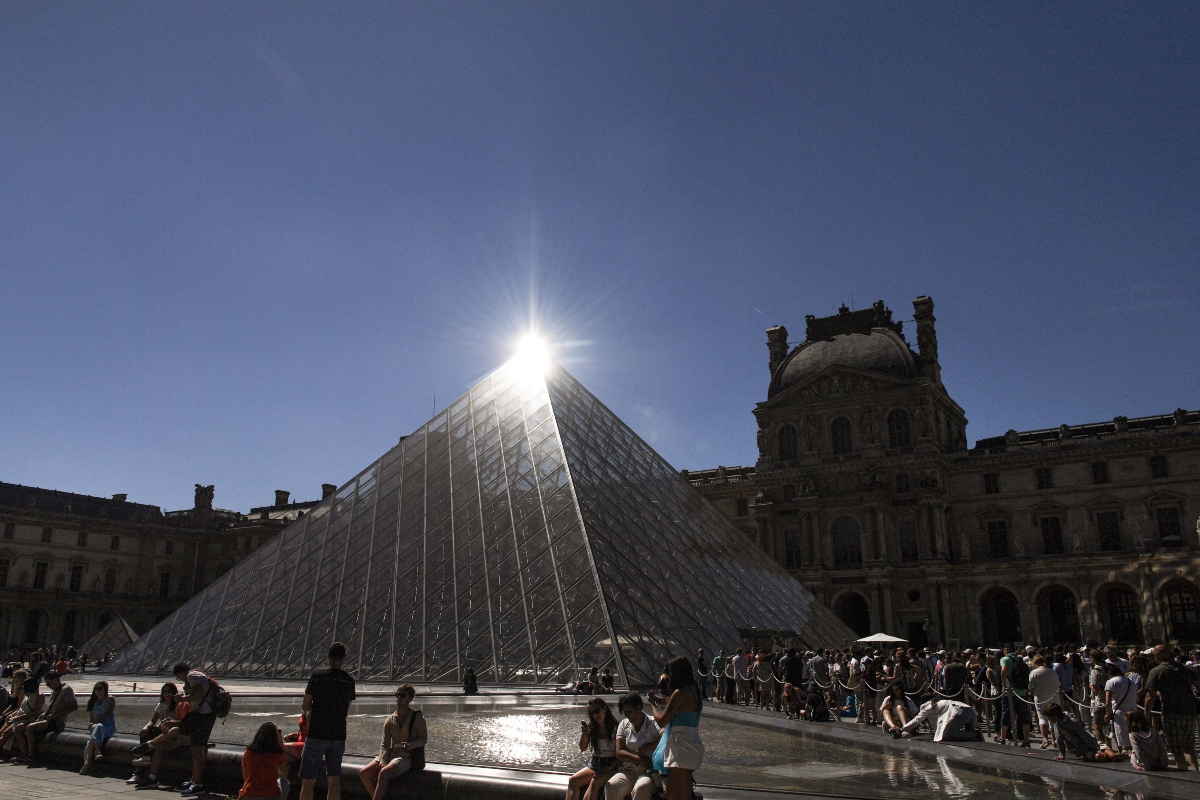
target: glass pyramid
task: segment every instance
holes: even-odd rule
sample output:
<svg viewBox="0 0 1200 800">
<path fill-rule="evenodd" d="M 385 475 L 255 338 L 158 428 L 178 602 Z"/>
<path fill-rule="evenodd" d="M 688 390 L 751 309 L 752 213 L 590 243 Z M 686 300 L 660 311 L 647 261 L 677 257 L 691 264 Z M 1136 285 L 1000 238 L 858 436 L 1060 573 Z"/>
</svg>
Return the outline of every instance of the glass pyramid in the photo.
<svg viewBox="0 0 1200 800">
<path fill-rule="evenodd" d="M 840 644 L 851 633 L 802 587 L 686 483 L 671 466 L 559 365 L 533 371 L 514 358 L 128 647 L 108 667 L 115 672 L 164 672 L 181 659 L 221 676 L 298 678 L 322 663 L 329 643 L 339 639 L 350 648 L 346 668 L 363 680 L 458 681 L 468 666 L 486 683 L 549 684 L 569 681 L 592 667 L 611 667 L 620 685 L 656 683 L 666 659 L 739 645 L 743 628 L 795 632 L 814 644 Z"/>
</svg>

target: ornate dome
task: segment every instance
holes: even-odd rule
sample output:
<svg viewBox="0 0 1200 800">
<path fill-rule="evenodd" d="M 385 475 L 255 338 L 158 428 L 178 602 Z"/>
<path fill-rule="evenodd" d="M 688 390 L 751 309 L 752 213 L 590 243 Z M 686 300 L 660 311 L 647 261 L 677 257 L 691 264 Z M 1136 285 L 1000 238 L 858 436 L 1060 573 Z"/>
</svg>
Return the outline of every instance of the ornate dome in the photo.
<svg viewBox="0 0 1200 800">
<path fill-rule="evenodd" d="M 900 378 L 919 378 L 921 374 L 916 364 L 914 355 L 901 335 L 890 328 L 874 327 L 865 332 L 842 333 L 825 338 L 805 342 L 792 351 L 779 367 L 773 377 L 768 397 L 803 381 L 834 364 L 855 369 L 876 372 Z"/>
</svg>

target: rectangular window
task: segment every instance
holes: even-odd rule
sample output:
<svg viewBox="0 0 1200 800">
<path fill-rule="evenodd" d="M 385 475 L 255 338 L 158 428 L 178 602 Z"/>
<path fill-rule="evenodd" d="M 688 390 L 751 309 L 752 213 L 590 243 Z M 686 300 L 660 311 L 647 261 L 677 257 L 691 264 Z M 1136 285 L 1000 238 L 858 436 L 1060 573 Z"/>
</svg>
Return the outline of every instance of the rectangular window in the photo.
<svg viewBox="0 0 1200 800">
<path fill-rule="evenodd" d="M 86 531 L 79 531 L 77 535 L 77 547 L 86 547 L 87 544 L 88 534 Z"/>
<path fill-rule="evenodd" d="M 785 566 L 788 568 L 799 568 L 802 564 L 802 532 L 798 529 L 792 529 L 784 531 L 785 558 Z"/>
<path fill-rule="evenodd" d="M 53 527 L 46 527 L 42 529 L 42 534 L 41 541 L 44 543 L 51 543 L 52 541 Z"/>
<path fill-rule="evenodd" d="M 987 522 L 987 527 L 990 553 L 992 558 L 1005 558 L 1009 556 L 1009 548 L 1007 526 L 1006 521 L 1001 520 Z"/>
<path fill-rule="evenodd" d="M 1156 509 L 1155 512 L 1160 544 L 1165 547 L 1177 547 L 1182 545 L 1180 514 L 1178 507 L 1166 507 Z"/>
<path fill-rule="evenodd" d="M 38 590 L 45 589 L 46 584 L 46 580 L 49 564 L 45 562 L 38 562 L 35 566 L 35 570 L 33 588 Z"/>
<path fill-rule="evenodd" d="M 898 524 L 898 533 L 901 561 L 905 563 L 911 563 L 919 561 L 919 551 L 917 525 L 914 520 L 900 520 Z"/>
<path fill-rule="evenodd" d="M 1041 490 L 1053 488 L 1053 480 L 1052 469 L 1049 467 L 1042 467 L 1036 469 L 1036 479 L 1037 489 Z"/>
<path fill-rule="evenodd" d="M 0 588 L 7 586 L 7 581 L 10 564 L 9 559 L 0 559 Z"/>
<path fill-rule="evenodd" d="M 172 541 L 167 541 L 165 544 L 165 555 L 172 555 L 174 550 L 173 543 Z"/>
<path fill-rule="evenodd" d="M 782 502 L 792 502 L 795 497 L 795 486 L 791 484 L 782 485 L 781 495 L 782 494 Z"/>
<path fill-rule="evenodd" d="M 4 525 L 4 530 L 3 537 L 10 540 L 14 538 L 15 532 L 15 523 L 10 522 L 6 522 Z"/>
<path fill-rule="evenodd" d="M 1169 477 L 1167 458 L 1163 455 L 1154 455 L 1149 459 L 1150 465 L 1151 476 L 1155 479 L 1165 478 Z"/>
<path fill-rule="evenodd" d="M 912 491 L 910 475 L 907 473 L 898 473 L 896 476 L 896 493 L 901 494 L 909 493 Z"/>
<path fill-rule="evenodd" d="M 110 595 L 115 593 L 117 573 L 116 568 L 108 568 L 105 572 L 104 587 L 103 592 Z"/>
<path fill-rule="evenodd" d="M 115 551 L 120 549 L 120 537 L 115 535 L 111 537 L 110 549 Z"/>
<path fill-rule="evenodd" d="M 1064 554 L 1064 548 L 1060 517 L 1044 517 L 1040 519 L 1044 553 L 1048 555 Z"/>
<path fill-rule="evenodd" d="M 81 591 L 84 569 L 83 565 L 74 565 L 71 569 L 69 589 L 72 592 L 77 592 Z"/>
<path fill-rule="evenodd" d="M 1109 476 L 1107 462 L 1097 462 L 1092 464 L 1093 484 L 1104 484 L 1109 483 Z"/>
<path fill-rule="evenodd" d="M 1114 511 L 1096 513 L 1096 518 L 1101 550 L 1108 551 L 1117 551 L 1122 549 L 1119 521 L 1119 513 Z"/>
<path fill-rule="evenodd" d="M 170 574 L 165 572 L 160 575 L 159 597 L 165 598 L 169 596 L 170 588 Z"/>
<path fill-rule="evenodd" d="M 984 490 L 986 494 L 996 494 L 1000 492 L 998 473 L 988 473 L 983 476 L 984 482 Z"/>
</svg>

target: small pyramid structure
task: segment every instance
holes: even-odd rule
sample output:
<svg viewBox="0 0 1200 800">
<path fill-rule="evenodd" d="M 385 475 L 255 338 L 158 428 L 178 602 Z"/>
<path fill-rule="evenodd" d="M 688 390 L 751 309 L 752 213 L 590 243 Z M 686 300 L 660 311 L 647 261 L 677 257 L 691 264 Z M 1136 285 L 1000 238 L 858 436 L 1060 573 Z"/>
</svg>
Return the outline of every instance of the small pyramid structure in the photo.
<svg viewBox="0 0 1200 800">
<path fill-rule="evenodd" d="M 298 678 L 323 662 L 326 649 L 335 640 L 348 644 L 347 668 L 363 680 L 457 682 L 469 666 L 485 684 L 551 684 L 569 681 L 592 667 L 611 667 L 619 685 L 655 684 L 667 659 L 741 644 L 743 630 L 771 631 L 798 637 L 810 646 L 843 645 L 855 635 L 687 482 L 660 456 L 564 369 L 553 362 L 533 368 L 520 356 L 505 364 L 310 511 L 122 651 L 109 667 L 113 672 L 156 673 L 183 659 L 217 676 Z"/>
<path fill-rule="evenodd" d="M 103 626 L 76 651 L 82 654 L 88 654 L 89 660 L 102 659 L 110 652 L 119 653 L 123 648 L 137 640 L 139 636 L 129 623 L 119 614 Z"/>
</svg>

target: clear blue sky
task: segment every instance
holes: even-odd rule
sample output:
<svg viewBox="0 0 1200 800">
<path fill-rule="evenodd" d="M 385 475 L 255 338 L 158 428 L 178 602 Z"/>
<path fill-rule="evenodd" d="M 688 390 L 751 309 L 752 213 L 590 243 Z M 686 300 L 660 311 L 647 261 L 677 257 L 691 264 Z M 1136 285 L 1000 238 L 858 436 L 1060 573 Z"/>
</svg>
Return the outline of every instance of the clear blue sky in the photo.
<svg viewBox="0 0 1200 800">
<path fill-rule="evenodd" d="M 239 510 L 270 502 L 276 487 L 313 499 L 321 482 L 343 482 L 398 440 L 504 360 L 531 307 L 563 343 L 567 367 L 679 469 L 754 462 L 754 402 L 764 399 L 768 378 L 764 328 L 781 323 L 802 339 L 805 316 L 883 299 L 904 319 L 918 294 L 934 296 L 945 384 L 970 418 L 969 439 L 1022 429 L 1200 407 L 1200 6 L 1190 3 L 660 3 L 126 3 L 108 4 L 0 2 L 0 480 L 189 508 L 194 483 L 216 484 L 216 505 Z"/>
</svg>

